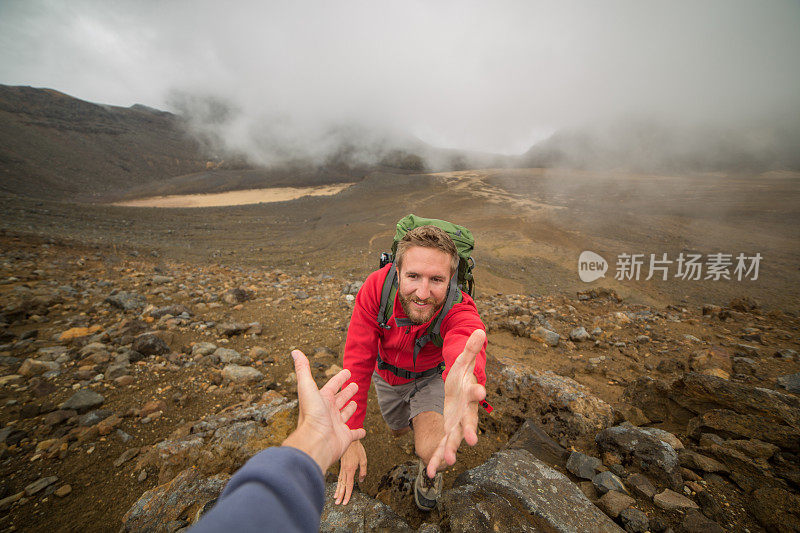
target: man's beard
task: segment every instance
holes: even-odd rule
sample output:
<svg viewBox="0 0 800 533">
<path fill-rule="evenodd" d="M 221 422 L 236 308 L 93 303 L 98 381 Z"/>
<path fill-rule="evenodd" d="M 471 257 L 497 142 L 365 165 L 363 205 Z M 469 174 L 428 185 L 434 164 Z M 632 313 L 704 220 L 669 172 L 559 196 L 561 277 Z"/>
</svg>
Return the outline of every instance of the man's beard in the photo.
<svg viewBox="0 0 800 533">
<path fill-rule="evenodd" d="M 398 292 L 398 296 L 403 310 L 413 324 L 421 325 L 429 321 L 441 308 L 444 302 L 443 300 L 438 302 L 433 298 L 421 300 L 413 296 L 406 296 Z M 413 302 L 434 304 L 424 310 L 415 307 Z"/>
</svg>

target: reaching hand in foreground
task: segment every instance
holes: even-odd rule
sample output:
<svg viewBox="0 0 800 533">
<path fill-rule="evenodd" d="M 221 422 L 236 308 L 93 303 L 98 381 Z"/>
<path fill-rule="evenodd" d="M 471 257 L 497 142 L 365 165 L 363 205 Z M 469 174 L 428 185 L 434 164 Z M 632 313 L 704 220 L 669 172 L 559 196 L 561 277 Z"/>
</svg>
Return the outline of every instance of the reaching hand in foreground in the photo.
<svg viewBox="0 0 800 533">
<path fill-rule="evenodd" d="M 437 469 L 443 460 L 450 466 L 456 462 L 456 452 L 463 438 L 471 447 L 477 443 L 478 403 L 485 398 L 485 387 L 477 383 L 474 371 L 477 356 L 483 347 L 487 334 L 482 330 L 475 330 L 468 340 L 463 351 L 458 357 L 452 366 L 445 381 L 445 394 L 443 414 L 444 435 L 427 466 L 427 476 L 432 479 L 436 474 Z"/>
<path fill-rule="evenodd" d="M 292 355 L 296 371 L 299 405 L 299 416 L 297 429 L 283 442 L 283 446 L 294 447 L 308 454 L 320 467 L 324 475 L 330 465 L 341 457 L 352 443 L 364 437 L 366 433 L 364 429 L 351 430 L 345 423 L 352 416 L 356 409 L 356 403 L 349 401 L 358 389 L 357 384 L 352 383 L 339 392 L 339 388 L 350 378 L 350 370 L 342 370 L 328 381 L 319 391 L 311 374 L 309 362 L 304 354 L 298 350 L 293 350 Z"/>
</svg>

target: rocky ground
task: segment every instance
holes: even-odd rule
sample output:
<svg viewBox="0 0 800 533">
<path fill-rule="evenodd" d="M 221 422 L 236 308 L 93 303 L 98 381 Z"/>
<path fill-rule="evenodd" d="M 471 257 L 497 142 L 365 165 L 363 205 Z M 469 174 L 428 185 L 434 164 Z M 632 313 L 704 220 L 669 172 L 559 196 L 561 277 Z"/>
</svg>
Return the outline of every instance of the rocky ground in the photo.
<svg viewBox="0 0 800 533">
<path fill-rule="evenodd" d="M 614 291 L 601 289 L 563 297 L 480 293 L 476 301 L 489 330 L 488 399 L 496 408 L 492 415 L 481 414 L 479 445 L 460 454 L 458 463 L 446 473 L 441 508 L 425 516 L 414 508 L 409 489 L 415 473 L 410 439 L 387 439 L 374 398 L 367 416 L 369 474 L 354 502 L 344 509 L 326 505 L 322 529 L 458 531 L 590 530 L 665 531 L 800 531 L 800 366 L 797 316 L 774 310 L 766 312 L 745 297 L 724 306 L 658 307 L 622 302 Z M 312 269 L 290 273 L 272 268 L 241 268 L 167 261 L 139 251 L 4 234 L 0 238 L 0 475 L 0 527 L 3 531 L 76 530 L 179 531 L 210 507 L 230 474 L 258 449 L 279 443 L 296 424 L 296 393 L 289 350 L 299 348 L 309 355 L 319 384 L 337 370 L 357 282 Z"/>
</svg>

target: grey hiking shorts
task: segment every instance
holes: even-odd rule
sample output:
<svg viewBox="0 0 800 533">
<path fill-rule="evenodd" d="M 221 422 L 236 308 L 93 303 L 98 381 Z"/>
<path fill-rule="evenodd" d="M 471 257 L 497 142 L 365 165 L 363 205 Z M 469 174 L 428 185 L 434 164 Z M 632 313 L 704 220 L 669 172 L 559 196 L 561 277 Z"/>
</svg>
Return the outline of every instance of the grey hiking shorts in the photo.
<svg viewBox="0 0 800 533">
<path fill-rule="evenodd" d="M 406 384 L 393 386 L 386 382 L 377 372 L 373 372 L 372 380 L 375 385 L 379 405 L 382 416 L 391 430 L 399 430 L 409 427 L 412 419 L 422 412 L 429 411 L 443 413 L 444 395 L 444 381 L 439 374 L 415 380 Z"/>
</svg>

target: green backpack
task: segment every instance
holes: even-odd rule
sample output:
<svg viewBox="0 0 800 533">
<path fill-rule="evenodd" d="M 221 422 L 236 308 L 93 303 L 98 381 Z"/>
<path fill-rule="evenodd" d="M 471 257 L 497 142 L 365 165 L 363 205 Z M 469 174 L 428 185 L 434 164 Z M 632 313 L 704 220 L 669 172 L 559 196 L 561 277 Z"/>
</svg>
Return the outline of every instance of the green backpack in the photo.
<svg viewBox="0 0 800 533">
<path fill-rule="evenodd" d="M 397 270 L 393 263 L 399 241 L 410 231 L 420 226 L 431 225 L 438 227 L 448 233 L 455 244 L 459 258 L 458 270 L 451 279 L 444 305 L 427 329 L 425 334 L 416 340 L 413 355 L 414 366 L 418 354 L 429 341 L 440 347 L 444 344 L 439 330 L 443 320 L 451 308 L 462 301 L 462 290 L 474 297 L 474 282 L 472 271 L 475 263 L 471 255 L 474 245 L 474 239 L 472 233 L 464 227 L 445 221 L 420 217 L 410 214 L 398 221 L 392 245 L 392 253 L 382 253 L 380 259 L 380 268 L 391 262 L 391 266 L 384 282 L 381 293 L 379 310 L 376 318 L 379 326 L 384 329 L 390 329 L 388 322 L 392 315 L 394 299 L 398 289 Z M 406 379 L 416 379 L 443 372 L 444 362 L 435 368 L 422 372 L 414 372 L 399 368 L 384 362 L 378 354 L 378 366 Z M 406 326 L 412 324 L 404 319 L 396 319 L 397 326 Z"/>
</svg>

